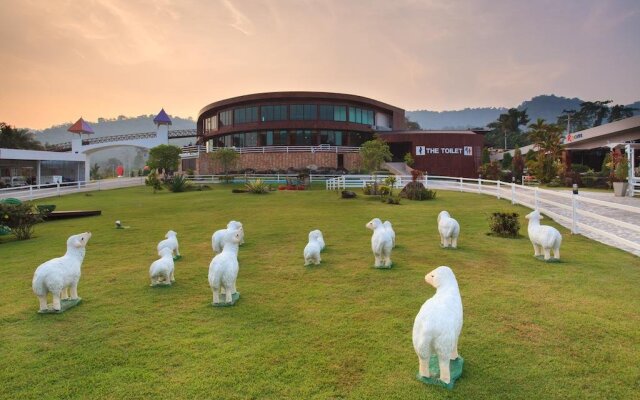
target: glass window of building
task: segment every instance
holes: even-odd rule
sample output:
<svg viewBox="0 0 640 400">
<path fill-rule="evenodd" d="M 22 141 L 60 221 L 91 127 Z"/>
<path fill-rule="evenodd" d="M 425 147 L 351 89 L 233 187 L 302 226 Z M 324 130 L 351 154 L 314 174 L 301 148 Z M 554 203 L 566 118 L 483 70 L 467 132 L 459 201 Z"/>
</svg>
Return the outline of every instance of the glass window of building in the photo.
<svg viewBox="0 0 640 400">
<path fill-rule="evenodd" d="M 330 145 L 335 146 L 342 146 L 342 132 L 340 131 L 322 130 L 324 131 L 320 131 L 319 138 L 320 144 Z"/>
<path fill-rule="evenodd" d="M 289 145 L 288 144 L 288 132 L 285 130 L 280 130 L 282 131 L 274 132 L 274 145 L 285 146 Z"/>
<path fill-rule="evenodd" d="M 249 123 L 258 121 L 258 107 L 245 107 L 243 108 L 238 108 L 234 109 L 234 124 L 238 124 Z"/>
<path fill-rule="evenodd" d="M 248 147 L 254 147 L 258 146 L 258 136 L 257 132 L 247 132 L 245 135 L 245 146 Z"/>
<path fill-rule="evenodd" d="M 220 127 L 229 126 L 233 125 L 232 124 L 233 112 L 232 110 L 227 110 L 219 113 L 219 119 Z"/>
<path fill-rule="evenodd" d="M 301 146 L 309 146 L 313 144 L 312 138 L 313 139 L 312 131 L 310 130 L 296 130 L 295 133 L 294 145 Z"/>
<path fill-rule="evenodd" d="M 232 135 L 233 139 L 233 146 L 238 147 L 243 147 L 245 146 L 244 139 L 244 133 L 240 133 L 238 134 L 234 134 Z"/>
<path fill-rule="evenodd" d="M 372 110 L 368 110 L 355 107 L 349 107 L 349 122 L 367 125 L 374 125 L 374 114 Z"/>
<path fill-rule="evenodd" d="M 273 105 L 269 106 L 261 106 L 261 121 L 265 122 L 266 121 L 281 121 L 287 119 L 287 105 Z"/>
<path fill-rule="evenodd" d="M 306 104 L 308 105 L 290 105 L 290 120 L 315 120 L 317 117 L 317 105 L 312 105 Z"/>
<path fill-rule="evenodd" d="M 216 131 L 218 127 L 217 124 L 217 116 L 212 117 L 205 119 L 207 126 L 207 131 Z"/>
<path fill-rule="evenodd" d="M 317 119 L 317 105 L 304 105 L 304 120 L 313 120 Z"/>
<path fill-rule="evenodd" d="M 304 106 L 302 105 L 291 105 L 290 108 L 290 119 L 293 120 L 303 120 L 304 118 Z"/>
<path fill-rule="evenodd" d="M 232 147 L 233 145 L 233 140 L 232 135 L 227 135 L 223 137 L 224 148 L 225 147 Z"/>
<path fill-rule="evenodd" d="M 332 105 L 320 105 L 319 108 L 319 119 L 322 120 L 334 120 L 334 106 Z"/>
<path fill-rule="evenodd" d="M 327 121 L 346 121 L 346 106 L 321 105 L 319 107 L 319 119 Z"/>
</svg>

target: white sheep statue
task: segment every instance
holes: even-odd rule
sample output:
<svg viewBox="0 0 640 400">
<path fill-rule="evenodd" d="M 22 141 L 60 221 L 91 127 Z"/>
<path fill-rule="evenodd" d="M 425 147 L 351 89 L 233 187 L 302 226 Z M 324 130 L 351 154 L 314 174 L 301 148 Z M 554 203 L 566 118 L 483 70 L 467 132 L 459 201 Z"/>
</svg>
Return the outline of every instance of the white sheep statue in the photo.
<svg viewBox="0 0 640 400">
<path fill-rule="evenodd" d="M 309 240 L 307 244 L 304 249 L 303 254 L 305 262 L 304 266 L 309 266 L 307 265 L 313 264 L 317 265 L 321 263 L 321 258 L 320 254 L 323 246 L 323 242 L 320 242 L 322 235 L 318 236 L 317 232 L 321 232 L 318 230 L 309 232 Z"/>
<path fill-rule="evenodd" d="M 457 248 L 457 241 L 460 231 L 460 227 L 458 223 L 455 219 L 451 218 L 449 213 L 446 211 L 441 211 L 438 216 L 437 220 L 438 224 L 438 230 L 440 235 L 441 243 L 442 247 L 446 247 Z"/>
<path fill-rule="evenodd" d="M 393 244 L 391 236 L 379 218 L 375 218 L 367 223 L 366 227 L 372 230 L 373 234 L 371 240 L 372 249 L 375 259 L 375 267 L 383 267 L 390 268 L 392 264 L 391 258 L 391 253 L 393 246 Z"/>
<path fill-rule="evenodd" d="M 320 245 L 321 249 L 321 252 L 325 247 L 325 243 L 322 232 L 319 230 L 314 230 L 309 233 L 309 241 L 311 241 L 312 237 L 316 240 L 317 240 Z"/>
<path fill-rule="evenodd" d="M 172 250 L 168 247 L 163 247 L 159 252 L 160 258 L 152 263 L 149 270 L 150 277 L 152 286 L 162 283 L 170 285 L 173 282 L 175 282 L 174 273 L 174 269 L 175 269 Z"/>
<path fill-rule="evenodd" d="M 177 239 L 177 234 L 174 230 L 169 230 L 165 236 L 166 239 L 159 242 L 157 246 L 157 250 L 159 255 L 162 248 L 168 248 L 172 250 L 172 255 L 175 251 L 175 255 L 179 257 L 180 256 L 178 240 Z"/>
<path fill-rule="evenodd" d="M 450 360 L 458 359 L 458 340 L 463 324 L 463 309 L 458 285 L 453 271 L 448 266 L 441 266 L 428 273 L 425 277 L 425 281 L 436 288 L 436 293 L 423 304 L 415 319 L 413 329 L 413 345 L 419 360 L 419 374 L 424 377 L 430 377 L 429 362 L 431 355 L 435 353 L 438 358 L 440 375 L 439 379 L 447 384 L 451 382 L 450 367 Z"/>
<path fill-rule="evenodd" d="M 229 228 L 222 239 L 223 243 L 221 252 L 216 255 L 212 260 L 209 267 L 208 280 L 213 293 L 213 305 L 220 304 L 220 295 L 224 290 L 225 298 L 225 303 L 233 303 L 233 296 L 236 292 L 236 281 L 239 269 L 238 256 L 239 243 L 241 242 L 243 233 L 240 229 L 233 230 Z"/>
<path fill-rule="evenodd" d="M 396 244 L 396 235 L 394 230 L 390 221 L 389 222 L 388 220 L 384 222 L 383 225 L 390 235 L 392 239 L 392 247 L 395 248 Z"/>
<path fill-rule="evenodd" d="M 528 225 L 528 235 L 534 249 L 534 256 L 540 256 L 544 252 L 544 260 L 549 260 L 551 249 L 553 249 L 554 259 L 560 259 L 560 248 L 562 240 L 562 237 L 559 231 L 553 227 L 544 225 L 540 225 L 540 220 L 544 218 L 537 209 L 525 216 L 525 218 L 529 220 Z"/>
<path fill-rule="evenodd" d="M 77 287 L 81 274 L 81 267 L 86 251 L 86 246 L 91 236 L 91 232 L 85 232 L 77 235 L 70 236 L 67 241 L 67 250 L 64 256 L 52 259 L 38 266 L 34 274 L 32 282 L 32 288 L 40 303 L 40 311 L 44 311 L 48 310 L 47 299 L 47 294 L 51 291 L 53 298 L 53 310 L 57 311 L 61 311 L 61 299 L 67 297 L 67 289 L 70 289 L 70 297 L 73 301 L 78 299 Z"/>
<path fill-rule="evenodd" d="M 224 243 L 224 238 L 228 230 L 239 230 L 241 234 L 241 240 L 239 244 L 244 244 L 244 232 L 242 223 L 237 221 L 231 221 L 227 224 L 227 228 L 218 230 L 213 233 L 212 238 L 212 247 L 215 253 L 218 254 L 222 252 Z"/>
</svg>

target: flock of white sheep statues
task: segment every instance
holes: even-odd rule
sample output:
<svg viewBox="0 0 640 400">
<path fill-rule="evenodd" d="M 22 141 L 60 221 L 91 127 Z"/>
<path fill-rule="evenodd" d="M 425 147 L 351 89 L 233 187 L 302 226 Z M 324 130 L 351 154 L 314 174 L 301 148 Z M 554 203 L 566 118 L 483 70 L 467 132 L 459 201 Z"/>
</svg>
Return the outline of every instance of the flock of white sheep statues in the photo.
<svg viewBox="0 0 640 400">
<path fill-rule="evenodd" d="M 459 358 L 457 345 L 463 322 L 463 309 L 457 282 L 453 272 L 448 266 L 440 266 L 427 274 L 424 280 L 436 289 L 436 293 L 423 304 L 415 319 L 413 329 L 413 345 L 419 360 L 419 376 L 430 378 L 429 363 L 432 354 L 437 356 L 439 367 L 439 379 L 446 384 L 450 384 L 450 361 Z M 44 262 L 35 271 L 32 283 L 33 290 L 38 298 L 41 311 L 61 311 L 61 300 L 78 300 L 77 288 L 87 244 L 91 236 L 90 231 L 68 237 L 66 255 Z M 238 258 L 239 247 L 244 241 L 244 232 L 242 222 L 230 221 L 226 229 L 217 230 L 212 236 L 212 247 L 215 254 L 209 266 L 208 281 L 213 293 L 213 305 L 233 304 L 239 267 Z M 174 256 L 180 257 L 177 233 L 170 230 L 156 248 L 160 257 L 150 265 L 149 274 L 152 287 L 159 284 L 170 285 L 174 280 Z M 550 260 L 550 251 L 558 259 L 562 237 L 556 228 L 539 224 L 543 216 L 535 209 L 525 217 L 529 220 L 528 233 L 536 257 L 544 255 L 545 260 Z M 372 230 L 371 244 L 376 268 L 392 268 L 391 253 L 395 245 L 396 236 L 391 223 L 374 217 L 365 227 Z M 437 220 L 442 247 L 456 248 L 461 225 L 445 211 L 441 211 Z M 309 233 L 308 242 L 303 251 L 304 265 L 321 264 L 321 253 L 326 246 L 321 230 L 314 230 Z M 52 293 L 53 304 L 48 306 L 47 293 Z M 224 301 L 219 297 L 224 294 Z"/>
</svg>

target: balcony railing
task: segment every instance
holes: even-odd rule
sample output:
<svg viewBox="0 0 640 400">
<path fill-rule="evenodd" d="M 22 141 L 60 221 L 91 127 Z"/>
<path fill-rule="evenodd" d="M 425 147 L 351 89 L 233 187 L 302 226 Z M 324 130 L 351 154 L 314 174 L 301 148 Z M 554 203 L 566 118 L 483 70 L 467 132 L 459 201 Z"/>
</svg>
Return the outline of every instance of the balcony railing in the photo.
<svg viewBox="0 0 640 400">
<path fill-rule="evenodd" d="M 232 149 L 241 154 L 264 153 L 347 153 L 359 153 L 361 147 L 345 146 L 318 145 L 316 146 L 273 146 L 251 147 L 229 147 Z M 182 146 L 182 156 L 184 157 L 193 156 L 206 151 L 205 146 Z M 226 147 L 211 147 L 209 152 L 214 152 Z"/>
</svg>

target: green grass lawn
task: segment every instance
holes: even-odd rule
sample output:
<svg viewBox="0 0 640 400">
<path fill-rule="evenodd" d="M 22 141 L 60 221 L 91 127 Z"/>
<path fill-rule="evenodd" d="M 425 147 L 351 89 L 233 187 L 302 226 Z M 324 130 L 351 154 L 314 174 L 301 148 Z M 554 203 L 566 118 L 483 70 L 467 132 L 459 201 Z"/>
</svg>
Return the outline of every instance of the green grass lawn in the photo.
<svg viewBox="0 0 640 400">
<path fill-rule="evenodd" d="M 0 238 L 0 286 L 0 399 L 89 398 L 102 399 L 191 398 L 396 399 L 573 398 L 612 399 L 637 398 L 640 379 L 640 258 L 576 235 L 554 224 L 563 233 L 562 263 L 548 264 L 535 259 L 526 235 L 525 208 L 487 196 L 439 190 L 436 201 L 384 205 L 374 198 L 340 199 L 337 194 L 319 189 L 301 192 L 274 192 L 267 195 L 232 194 L 229 186 L 216 186 L 212 191 L 154 194 L 146 186 L 41 200 L 39 204 L 57 204 L 57 210 L 100 209 L 103 216 L 49 222 L 38 225 L 34 239 L 18 242 L 6 236 Z M 449 265 L 456 273 L 463 300 L 464 324 L 458 349 L 465 360 L 464 374 L 452 392 L 416 381 L 418 364 L 411 340 L 413 320 L 423 302 L 435 292 L 424 281 L 424 275 L 439 265 Z M 67 236 L 89 230 L 94 234 L 87 248 L 79 290 L 83 303 L 61 315 L 38 315 L 38 300 L 30 289 L 33 272 L 40 263 L 63 254 Z M 239 252 L 240 270 L 237 286 L 242 298 L 235 307 L 213 308 L 207 274 L 212 255 L 211 234 L 232 219 L 243 221 L 246 241 Z M 156 256 L 156 245 L 170 228 L 177 231 L 183 260 L 176 262 L 176 286 L 162 289 L 149 288 L 148 268 Z M 398 238 L 391 271 L 374 269 L 367 222 L 374 217 L 392 221 Z M 520 240 L 488 236 L 487 214 L 496 211 L 519 212 L 522 224 Z M 458 250 L 440 250 L 436 224 L 437 213 L 445 209 L 462 224 Z M 327 245 L 321 266 L 304 268 L 302 253 L 310 229 L 323 231 Z M 117 218 L 130 229 L 115 230 Z"/>
</svg>

